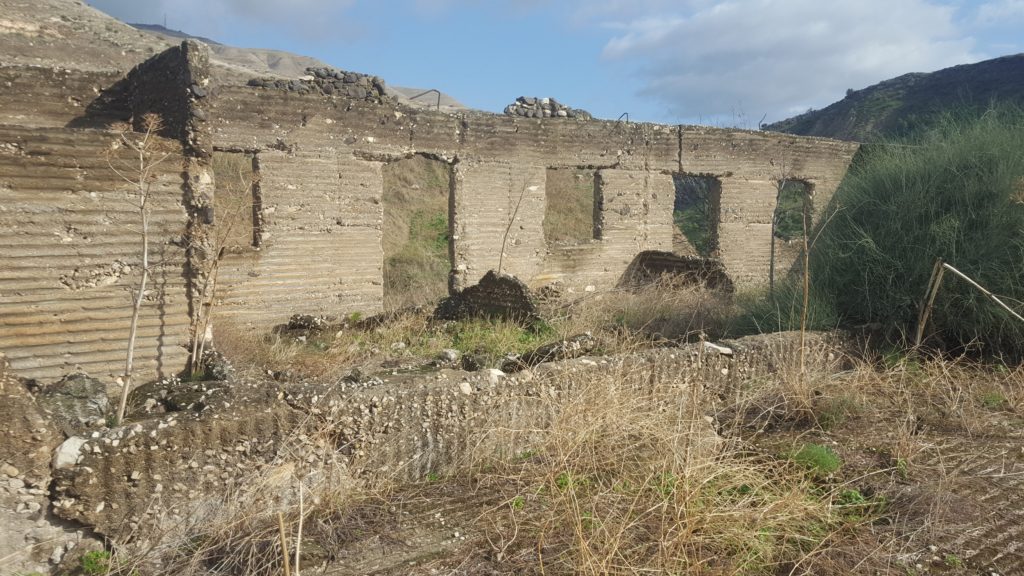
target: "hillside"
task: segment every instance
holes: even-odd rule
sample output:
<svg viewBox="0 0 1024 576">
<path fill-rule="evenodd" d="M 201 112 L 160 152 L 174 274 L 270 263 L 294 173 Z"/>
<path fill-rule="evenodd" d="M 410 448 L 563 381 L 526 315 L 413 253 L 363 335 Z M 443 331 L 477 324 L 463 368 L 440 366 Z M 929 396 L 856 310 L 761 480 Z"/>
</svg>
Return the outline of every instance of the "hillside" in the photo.
<svg viewBox="0 0 1024 576">
<path fill-rule="evenodd" d="M 849 91 L 845 98 L 820 110 L 815 110 L 778 122 L 765 125 L 763 129 L 799 135 L 828 137 L 847 140 L 868 141 L 883 136 L 899 136 L 909 134 L 928 124 L 933 117 L 943 111 L 986 107 L 991 101 L 1010 101 L 1024 104 L 1024 54 L 1017 54 L 965 65 L 960 65 L 930 73 L 910 73 L 858 90 Z"/>
<path fill-rule="evenodd" d="M 70 0 L 0 0 L 0 53 L 5 66 L 33 66 L 95 71 L 128 70 L 140 62 L 166 49 L 170 43 L 135 29 L 83 3 Z"/>
<path fill-rule="evenodd" d="M 192 35 L 181 31 L 169 29 L 159 25 L 131 23 L 130 26 L 154 36 L 170 44 L 177 43 L 184 39 L 196 39 L 209 45 L 213 61 L 225 68 L 240 72 L 242 76 L 275 76 L 292 79 L 306 74 L 306 68 L 334 67 L 315 58 L 299 55 L 284 51 L 254 48 L 243 48 L 226 45 L 211 39 Z M 409 97 L 422 93 L 424 88 L 407 87 L 387 85 L 389 93 L 403 103 L 424 106 L 430 106 L 437 102 L 435 95 L 430 95 L 410 101 Z M 442 93 L 440 104 L 442 109 L 452 110 L 465 108 L 465 106 L 449 95 Z M 373 71 L 360 71 L 368 73 Z"/>
</svg>

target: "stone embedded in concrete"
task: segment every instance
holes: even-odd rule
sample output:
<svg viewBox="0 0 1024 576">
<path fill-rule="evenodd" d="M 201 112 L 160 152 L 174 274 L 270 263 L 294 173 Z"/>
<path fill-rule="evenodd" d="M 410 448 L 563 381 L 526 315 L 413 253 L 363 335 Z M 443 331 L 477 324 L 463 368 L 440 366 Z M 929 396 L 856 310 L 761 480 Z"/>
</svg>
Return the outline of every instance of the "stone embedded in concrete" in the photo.
<svg viewBox="0 0 1024 576">
<path fill-rule="evenodd" d="M 37 394 L 36 402 L 45 413 L 69 436 L 81 434 L 103 422 L 107 415 L 109 407 L 106 385 L 102 382 L 83 373 L 77 373 L 66 376 L 57 382 L 46 386 Z"/>
</svg>

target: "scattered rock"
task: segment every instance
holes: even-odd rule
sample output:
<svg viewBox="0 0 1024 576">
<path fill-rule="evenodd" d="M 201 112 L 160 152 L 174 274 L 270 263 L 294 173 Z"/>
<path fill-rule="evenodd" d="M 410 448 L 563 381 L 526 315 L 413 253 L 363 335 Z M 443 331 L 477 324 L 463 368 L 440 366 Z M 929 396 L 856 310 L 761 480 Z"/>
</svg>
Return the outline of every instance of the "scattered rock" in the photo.
<svg viewBox="0 0 1024 576">
<path fill-rule="evenodd" d="M 315 316 L 308 314 L 295 314 L 290 317 L 285 329 L 291 331 L 305 331 L 314 332 L 323 330 L 330 324 L 330 320 L 323 316 Z"/>
<path fill-rule="evenodd" d="M 296 377 L 293 371 L 289 369 L 285 370 L 275 371 L 268 372 L 272 379 L 278 382 L 288 382 L 292 381 Z"/>
<path fill-rule="evenodd" d="M 347 383 L 360 383 L 364 379 L 364 375 L 362 371 L 358 368 L 353 368 L 342 380 Z"/>
<path fill-rule="evenodd" d="M 53 469 L 58 470 L 71 467 L 77 464 L 83 446 L 87 443 L 87 439 L 79 436 L 72 436 L 64 441 L 56 450 L 54 456 L 52 464 Z"/>
<path fill-rule="evenodd" d="M 170 412 L 189 411 L 200 412 L 208 408 L 212 403 L 214 399 L 225 394 L 227 388 L 217 381 L 211 380 L 192 381 L 186 382 L 177 377 L 169 377 L 154 382 L 148 383 L 138 387 L 131 392 L 129 403 L 132 408 L 131 414 L 135 416 L 143 414 L 157 414 Z"/>
<path fill-rule="evenodd" d="M 217 351 L 213 350 L 206 350 L 203 355 L 202 362 L 204 378 L 207 380 L 218 381 L 227 381 L 231 379 L 234 374 L 234 369 L 231 363 L 224 355 Z"/>
<path fill-rule="evenodd" d="M 505 378 L 506 374 L 504 371 L 497 369 L 491 368 L 487 372 L 488 381 L 493 385 L 495 385 Z"/>
<path fill-rule="evenodd" d="M 598 341 L 588 332 L 559 341 L 547 344 L 539 347 L 518 357 L 514 356 L 507 359 L 503 362 L 501 367 L 504 372 L 509 373 L 517 372 L 544 362 L 576 358 L 592 352 L 596 347 Z"/>
<path fill-rule="evenodd" d="M 457 349 L 444 349 L 438 354 L 433 363 L 434 367 L 449 368 L 454 367 L 458 364 L 462 354 Z"/>
<path fill-rule="evenodd" d="M 485 354 L 474 352 L 465 354 L 461 359 L 460 366 L 463 371 L 473 372 L 481 370 L 486 366 L 487 360 Z"/>
<path fill-rule="evenodd" d="M 704 350 L 710 352 L 717 353 L 722 355 L 731 357 L 733 355 L 733 351 L 731 348 L 724 346 L 705 341 L 703 344 Z"/>
</svg>

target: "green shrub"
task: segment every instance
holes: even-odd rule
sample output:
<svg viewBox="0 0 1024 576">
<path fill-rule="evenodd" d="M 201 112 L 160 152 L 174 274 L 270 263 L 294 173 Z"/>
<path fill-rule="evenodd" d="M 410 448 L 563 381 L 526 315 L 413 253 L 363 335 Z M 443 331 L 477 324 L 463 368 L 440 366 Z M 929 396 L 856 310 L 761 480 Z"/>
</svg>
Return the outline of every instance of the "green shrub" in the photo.
<svg viewBox="0 0 1024 576">
<path fill-rule="evenodd" d="M 827 476 L 837 471 L 842 466 L 842 460 L 830 447 L 813 443 L 809 443 L 803 445 L 800 449 L 794 452 L 790 455 L 790 459 L 795 463 L 807 469 L 812 475 L 822 477 Z"/>
<path fill-rule="evenodd" d="M 738 295 L 737 301 L 742 311 L 734 322 L 730 332 L 737 334 L 750 334 L 799 329 L 801 324 L 801 314 L 803 302 L 803 291 L 801 283 L 796 278 L 789 278 L 777 284 L 773 293 L 750 293 Z M 835 303 L 829 295 L 823 294 L 812 281 L 809 297 L 807 324 L 806 328 L 812 330 L 833 330 L 841 323 Z"/>
<path fill-rule="evenodd" d="M 97 576 L 107 574 L 110 568 L 110 561 L 111 557 L 110 552 L 103 550 L 96 550 L 85 553 L 80 560 L 80 565 L 82 573 L 88 576 Z"/>
<path fill-rule="evenodd" d="M 811 251 L 812 301 L 832 308 L 845 325 L 879 325 L 891 342 L 902 343 L 915 332 L 919 306 L 936 259 L 941 257 L 995 293 L 1024 301 L 1024 153 L 1024 110 L 1001 107 L 971 121 L 950 116 L 915 142 L 890 142 L 864 147 L 835 196 Z M 990 352 L 1018 355 L 1024 350 L 1024 326 L 968 285 L 947 272 L 929 324 L 930 343 L 950 349 L 980 343 Z M 785 290 L 777 297 L 780 323 L 792 327 L 792 314 L 786 315 L 787 304 L 800 290 Z"/>
<path fill-rule="evenodd" d="M 982 394 L 980 398 L 981 404 L 987 409 L 995 411 L 1003 409 L 1008 405 L 1007 398 L 1001 393 L 997 391 L 990 391 Z"/>
</svg>

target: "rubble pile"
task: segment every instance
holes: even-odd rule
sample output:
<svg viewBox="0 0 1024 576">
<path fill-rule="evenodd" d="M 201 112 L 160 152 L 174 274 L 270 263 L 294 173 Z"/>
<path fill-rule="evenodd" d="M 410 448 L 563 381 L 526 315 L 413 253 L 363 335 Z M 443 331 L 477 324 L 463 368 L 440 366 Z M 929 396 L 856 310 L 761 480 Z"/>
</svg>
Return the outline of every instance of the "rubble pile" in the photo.
<svg viewBox="0 0 1024 576">
<path fill-rule="evenodd" d="M 541 98 L 520 96 L 511 104 L 505 107 L 504 112 L 507 115 L 520 116 L 530 118 L 577 118 L 587 120 L 592 119 L 592 115 L 585 110 L 572 108 L 559 102 L 554 98 Z"/>
</svg>

